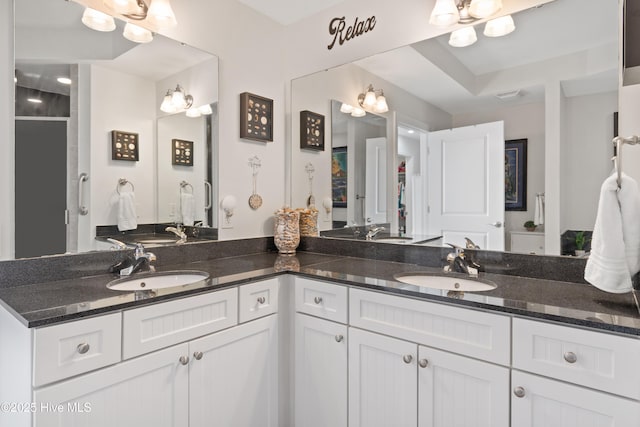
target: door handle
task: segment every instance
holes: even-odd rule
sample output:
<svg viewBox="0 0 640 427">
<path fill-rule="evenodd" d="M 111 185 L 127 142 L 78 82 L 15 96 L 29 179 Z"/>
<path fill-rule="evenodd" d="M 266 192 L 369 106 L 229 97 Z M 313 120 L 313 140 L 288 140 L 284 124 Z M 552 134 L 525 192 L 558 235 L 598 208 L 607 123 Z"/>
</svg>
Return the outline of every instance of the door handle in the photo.
<svg viewBox="0 0 640 427">
<path fill-rule="evenodd" d="M 488 224 L 490 225 L 497 228 L 501 228 L 503 225 L 503 223 L 499 221 L 497 221 L 493 223 Z"/>
</svg>

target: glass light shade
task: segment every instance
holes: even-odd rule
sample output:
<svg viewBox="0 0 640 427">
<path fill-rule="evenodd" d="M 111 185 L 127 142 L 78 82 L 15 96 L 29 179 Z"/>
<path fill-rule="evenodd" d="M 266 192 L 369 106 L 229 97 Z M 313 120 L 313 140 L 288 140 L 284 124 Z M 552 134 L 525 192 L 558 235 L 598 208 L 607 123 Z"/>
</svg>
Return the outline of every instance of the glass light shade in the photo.
<svg viewBox="0 0 640 427">
<path fill-rule="evenodd" d="M 354 107 L 348 104 L 344 103 L 343 102 L 340 108 L 340 111 L 343 113 L 349 114 L 353 112 Z"/>
<path fill-rule="evenodd" d="M 169 28 L 177 25 L 177 22 L 169 0 L 152 0 L 147 13 L 147 20 L 159 28 Z"/>
<path fill-rule="evenodd" d="M 498 11 L 502 8 L 502 0 L 472 0 L 469 8 L 469 12 L 473 17 L 481 19 L 492 15 Z"/>
<path fill-rule="evenodd" d="M 81 20 L 83 24 L 92 29 L 98 31 L 106 32 L 113 31 L 116 27 L 115 22 L 113 17 L 91 8 L 85 8 Z"/>
<path fill-rule="evenodd" d="M 362 117 L 366 115 L 366 113 L 364 109 L 358 107 L 354 107 L 352 113 L 351 111 L 351 116 L 354 117 Z"/>
<path fill-rule="evenodd" d="M 201 106 L 198 108 L 199 112 L 203 115 L 211 115 L 213 112 L 211 106 L 208 104 L 204 104 L 206 105 Z"/>
<path fill-rule="evenodd" d="M 506 35 L 514 31 L 515 29 L 515 25 L 513 19 L 511 15 L 507 15 L 502 17 L 491 20 L 486 23 L 483 34 L 488 37 L 498 37 Z"/>
<path fill-rule="evenodd" d="M 103 0 L 103 4 L 115 12 L 119 14 L 134 14 L 140 10 L 136 0 Z"/>
<path fill-rule="evenodd" d="M 124 28 L 123 35 L 128 40 L 138 43 L 147 43 L 152 41 L 153 37 L 152 33 L 148 30 L 139 26 L 129 23 L 127 23 Z"/>
<path fill-rule="evenodd" d="M 194 118 L 200 117 L 202 114 L 198 108 L 196 107 L 191 107 L 187 109 L 185 113 L 187 117 Z"/>
<path fill-rule="evenodd" d="M 173 113 L 177 111 L 177 109 L 173 103 L 172 100 L 172 91 L 168 90 L 167 94 L 164 97 L 160 107 L 161 111 L 168 113 Z"/>
<path fill-rule="evenodd" d="M 363 106 L 369 108 L 373 107 L 376 103 L 376 95 L 372 87 L 369 87 L 369 88 L 366 93 L 364 99 L 362 103 Z"/>
<path fill-rule="evenodd" d="M 378 113 L 384 113 L 388 111 L 388 106 L 386 100 L 386 99 L 382 93 L 381 95 L 377 97 L 375 106 L 374 107 L 374 111 Z"/>
<path fill-rule="evenodd" d="M 187 107 L 187 103 L 184 92 L 183 92 L 182 88 L 178 85 L 173 93 L 171 97 L 171 101 L 177 110 L 178 109 L 184 109 Z"/>
<path fill-rule="evenodd" d="M 430 16 L 429 23 L 433 25 L 441 27 L 445 27 L 453 25 L 458 22 L 459 17 L 459 13 L 454 0 L 437 0 L 433 10 Z"/>
<path fill-rule="evenodd" d="M 57 80 L 59 83 L 67 85 L 71 85 L 72 81 L 70 78 L 66 77 L 58 77 Z"/>
<path fill-rule="evenodd" d="M 473 26 L 469 26 L 452 32 L 449 41 L 449 45 L 456 47 L 465 47 L 471 45 L 477 41 L 477 36 L 475 30 Z"/>
</svg>

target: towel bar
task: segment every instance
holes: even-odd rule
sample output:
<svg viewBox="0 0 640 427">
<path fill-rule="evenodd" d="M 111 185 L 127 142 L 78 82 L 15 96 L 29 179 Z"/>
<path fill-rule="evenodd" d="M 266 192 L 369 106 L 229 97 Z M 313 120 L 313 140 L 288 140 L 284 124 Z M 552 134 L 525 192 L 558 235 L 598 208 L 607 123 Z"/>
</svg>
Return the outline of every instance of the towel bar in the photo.
<svg viewBox="0 0 640 427">
<path fill-rule="evenodd" d="M 191 192 L 193 195 L 194 190 L 192 185 L 186 181 L 184 180 L 182 181 L 181 181 L 179 185 L 180 185 L 180 191 L 183 192 L 181 191 L 187 187 L 187 186 L 191 188 Z"/>
<path fill-rule="evenodd" d="M 635 145 L 640 143 L 640 138 L 636 135 L 628 137 L 622 137 L 618 136 L 613 138 L 612 142 L 616 149 L 614 157 L 612 159 L 614 162 L 614 167 L 617 173 L 617 185 L 619 189 L 621 186 L 622 171 L 621 156 L 621 149 L 624 144 Z"/>
<path fill-rule="evenodd" d="M 84 207 L 83 190 L 83 183 L 89 179 L 89 177 L 87 173 L 82 173 L 79 175 L 78 188 L 78 200 L 79 214 L 84 216 L 88 214 L 88 209 L 85 205 Z"/>
</svg>

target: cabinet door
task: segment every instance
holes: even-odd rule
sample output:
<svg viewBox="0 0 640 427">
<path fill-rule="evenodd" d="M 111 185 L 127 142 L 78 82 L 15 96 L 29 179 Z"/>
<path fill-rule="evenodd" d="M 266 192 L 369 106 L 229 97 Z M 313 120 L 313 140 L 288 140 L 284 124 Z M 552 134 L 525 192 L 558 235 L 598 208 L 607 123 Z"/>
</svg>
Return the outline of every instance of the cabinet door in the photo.
<svg viewBox="0 0 640 427">
<path fill-rule="evenodd" d="M 494 427 L 509 427 L 509 369 L 454 354 L 420 346 L 418 364 L 419 368 L 418 407 L 419 427 L 451 427 L 455 426 Z"/>
<path fill-rule="evenodd" d="M 635 427 L 640 425 L 640 403 L 620 397 L 525 373 L 514 370 L 512 374 L 512 426 L 525 427 L 572 426 L 607 427 L 615 426 L 628 427 Z"/>
<path fill-rule="evenodd" d="M 301 314 L 296 314 L 295 321 L 295 427 L 347 427 L 347 326 Z"/>
<path fill-rule="evenodd" d="M 189 367 L 180 363 L 180 358 L 188 356 L 188 344 L 182 344 L 68 380 L 36 390 L 34 394 L 35 409 L 34 418 L 36 427 L 63 427 L 76 426 L 99 427 L 129 427 L 150 426 L 183 427 L 188 425 L 188 379 Z"/>
<path fill-rule="evenodd" d="M 191 359 L 189 377 L 189 402 L 190 427 L 212 426 L 229 427 L 277 427 L 278 417 L 277 315 L 272 315 L 195 340 L 190 343 L 190 351 Z"/>
<path fill-rule="evenodd" d="M 412 343 L 349 327 L 349 427 L 415 427 L 417 423 L 417 366 L 416 361 L 417 345 Z"/>
</svg>

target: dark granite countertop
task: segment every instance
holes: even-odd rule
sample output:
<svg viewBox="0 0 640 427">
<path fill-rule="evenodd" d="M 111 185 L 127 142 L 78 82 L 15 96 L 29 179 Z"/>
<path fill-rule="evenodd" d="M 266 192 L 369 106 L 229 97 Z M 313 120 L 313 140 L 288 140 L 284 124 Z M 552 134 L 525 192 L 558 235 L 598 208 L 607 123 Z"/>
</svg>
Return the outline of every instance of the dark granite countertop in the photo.
<svg viewBox="0 0 640 427">
<path fill-rule="evenodd" d="M 142 292 L 124 292 L 107 289 L 106 284 L 117 277 L 113 275 L 101 275 L 19 286 L 0 288 L 0 303 L 11 312 L 27 327 L 43 326 L 128 308 L 145 305 L 233 286 L 286 273 L 291 273 L 313 278 L 330 280 L 348 285 L 445 303 L 485 309 L 582 326 L 625 334 L 640 335 L 640 317 L 631 294 L 608 294 L 586 284 L 486 273 L 481 273 L 481 278 L 498 284 L 492 291 L 456 293 L 450 294 L 445 290 L 430 289 L 404 284 L 393 279 L 394 274 L 414 271 L 442 273 L 441 269 L 407 263 L 338 256 L 299 251 L 295 256 L 283 256 L 273 252 L 252 254 L 162 266 L 158 271 L 182 270 L 200 270 L 210 273 L 209 279 L 188 285 Z"/>
</svg>

